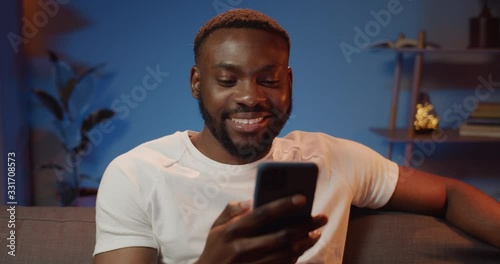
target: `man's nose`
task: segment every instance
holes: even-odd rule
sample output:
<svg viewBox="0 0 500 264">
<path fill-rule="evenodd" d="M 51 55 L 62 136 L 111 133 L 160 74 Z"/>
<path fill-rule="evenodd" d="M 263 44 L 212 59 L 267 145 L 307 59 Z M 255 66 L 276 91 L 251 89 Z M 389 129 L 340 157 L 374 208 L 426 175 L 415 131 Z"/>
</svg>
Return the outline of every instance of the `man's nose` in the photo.
<svg viewBox="0 0 500 264">
<path fill-rule="evenodd" d="M 264 92 L 260 86 L 254 81 L 248 80 L 240 83 L 242 84 L 238 87 L 234 98 L 237 103 L 245 104 L 246 105 L 252 107 L 266 101 L 266 96 Z"/>
</svg>

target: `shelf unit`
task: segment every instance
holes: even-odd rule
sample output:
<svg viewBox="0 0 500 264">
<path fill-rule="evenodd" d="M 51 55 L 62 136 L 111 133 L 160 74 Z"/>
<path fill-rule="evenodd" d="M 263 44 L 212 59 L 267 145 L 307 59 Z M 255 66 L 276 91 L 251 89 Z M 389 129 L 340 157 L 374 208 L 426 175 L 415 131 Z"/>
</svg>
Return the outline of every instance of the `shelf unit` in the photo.
<svg viewBox="0 0 500 264">
<path fill-rule="evenodd" d="M 423 134 L 415 134 L 412 138 L 408 137 L 407 130 L 405 129 L 397 129 L 391 130 L 384 128 L 371 128 L 370 130 L 376 134 L 384 138 L 391 143 L 398 143 L 423 142 L 421 143 L 429 142 L 433 142 L 440 143 L 444 142 L 453 143 L 479 143 L 496 142 L 500 142 L 500 138 L 490 137 L 466 136 L 460 136 L 457 129 L 442 129 L 437 131 L 435 135 Z"/>
<path fill-rule="evenodd" d="M 392 160 L 393 144 L 400 143 L 405 144 L 405 165 L 409 165 L 412 157 L 414 144 L 419 142 L 452 143 L 475 143 L 500 142 L 500 138 L 484 137 L 460 136 L 458 130 L 446 129 L 439 129 L 435 132 L 430 134 L 421 134 L 415 133 L 413 123 L 416 110 L 416 105 L 420 91 L 424 54 L 434 54 L 438 53 L 443 54 L 495 54 L 500 55 L 500 49 L 425 49 L 426 38 L 425 32 L 421 31 L 417 37 L 417 48 L 396 48 L 392 49 L 386 48 L 370 48 L 374 51 L 390 51 L 395 52 L 396 56 L 394 75 L 393 93 L 390 111 L 389 123 L 387 128 L 373 128 L 369 129 L 389 142 L 388 154 L 388 158 Z M 406 128 L 397 128 L 395 127 L 401 81 L 401 75 L 404 53 L 410 54 L 414 54 L 414 61 L 413 78 L 411 86 L 410 108 L 408 118 L 408 123 Z M 404 34 L 399 34 L 398 40 L 404 38 Z"/>
</svg>

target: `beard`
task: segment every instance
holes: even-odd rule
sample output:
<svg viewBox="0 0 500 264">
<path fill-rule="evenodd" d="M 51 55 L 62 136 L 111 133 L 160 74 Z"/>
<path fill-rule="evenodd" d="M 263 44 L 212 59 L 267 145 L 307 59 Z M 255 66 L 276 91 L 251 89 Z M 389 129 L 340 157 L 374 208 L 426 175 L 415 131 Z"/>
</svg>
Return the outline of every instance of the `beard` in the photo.
<svg viewBox="0 0 500 264">
<path fill-rule="evenodd" d="M 289 93 L 290 103 L 287 110 L 282 114 L 272 103 L 269 107 L 258 105 L 251 107 L 241 104 L 237 108 L 224 110 L 219 117 L 211 115 L 206 108 L 201 95 L 202 88 L 200 86 L 200 93 L 198 101 L 200 112 L 205 123 L 211 133 L 223 147 L 227 151 L 232 155 L 245 163 L 249 163 L 257 160 L 263 157 L 270 151 L 274 138 L 280 133 L 287 121 L 292 111 L 292 99 L 291 88 Z M 267 128 L 262 131 L 255 133 L 239 133 L 240 140 L 236 140 L 230 135 L 226 124 L 226 120 L 230 120 L 230 115 L 243 112 L 267 112 L 271 114 L 268 118 L 271 119 Z"/>
</svg>

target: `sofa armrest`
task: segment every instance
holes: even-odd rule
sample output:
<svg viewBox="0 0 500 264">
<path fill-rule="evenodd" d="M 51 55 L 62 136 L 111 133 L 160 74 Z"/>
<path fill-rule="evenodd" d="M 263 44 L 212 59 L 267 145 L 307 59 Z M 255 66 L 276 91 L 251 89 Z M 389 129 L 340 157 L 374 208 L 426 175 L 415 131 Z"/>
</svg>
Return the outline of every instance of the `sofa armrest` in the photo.
<svg viewBox="0 0 500 264">
<path fill-rule="evenodd" d="M 5 247 L 5 242 L 1 242 L 2 248 L 0 255 L 0 263 L 92 263 L 93 259 L 92 255 L 95 244 L 95 208 L 71 207 L 23 207 L 19 206 L 15 207 L 15 229 L 8 228 L 8 222 L 11 218 L 8 206 L 1 206 L 0 217 L 0 232 L 2 241 L 8 241 L 6 236 L 11 230 L 15 230 L 15 256 L 8 255 L 9 248 Z"/>
<path fill-rule="evenodd" d="M 488 244 L 470 236 L 446 222 L 434 217 L 398 212 L 381 211 L 352 207 L 344 255 L 344 263 L 469 263 L 500 263 L 500 250 Z"/>
</svg>

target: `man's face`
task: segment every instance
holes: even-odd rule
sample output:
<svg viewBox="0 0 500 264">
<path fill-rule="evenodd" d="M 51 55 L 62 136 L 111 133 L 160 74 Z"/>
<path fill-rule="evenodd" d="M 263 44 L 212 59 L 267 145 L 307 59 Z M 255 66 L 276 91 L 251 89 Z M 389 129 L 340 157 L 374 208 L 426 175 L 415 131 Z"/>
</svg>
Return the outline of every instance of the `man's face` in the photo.
<svg viewBox="0 0 500 264">
<path fill-rule="evenodd" d="M 262 30 L 248 29 L 220 29 L 210 35 L 202 47 L 192 81 L 193 96 L 198 98 L 201 113 L 211 136 L 233 156 L 244 162 L 251 162 L 264 156 L 270 150 L 273 140 L 279 133 L 289 117 L 291 110 L 291 86 L 292 80 L 291 71 L 288 67 L 288 55 L 286 42 L 277 36 Z"/>
</svg>

